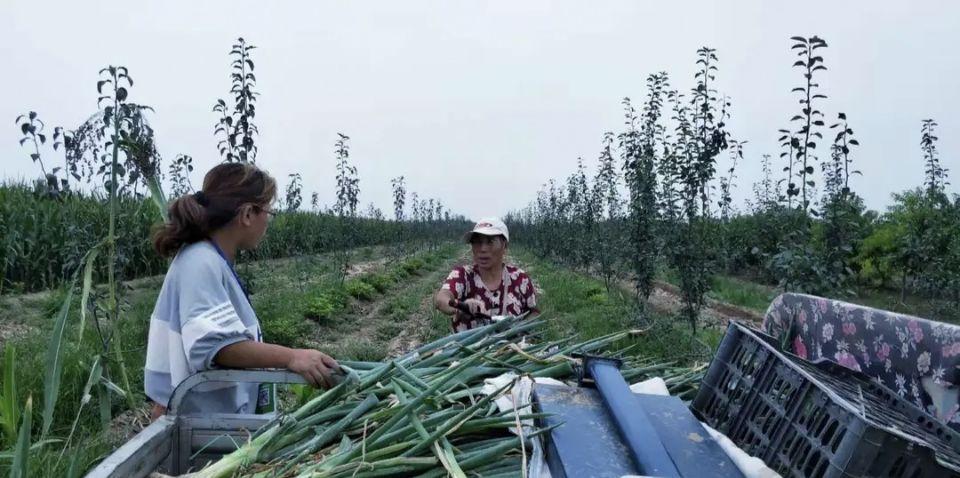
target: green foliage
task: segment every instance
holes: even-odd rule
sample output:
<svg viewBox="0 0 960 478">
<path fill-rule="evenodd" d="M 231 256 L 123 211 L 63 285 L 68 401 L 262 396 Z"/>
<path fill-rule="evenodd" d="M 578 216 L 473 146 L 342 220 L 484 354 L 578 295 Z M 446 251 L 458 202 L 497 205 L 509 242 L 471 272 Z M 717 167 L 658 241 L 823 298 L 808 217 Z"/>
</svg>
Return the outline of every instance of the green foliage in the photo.
<svg viewBox="0 0 960 478">
<path fill-rule="evenodd" d="M 250 52 L 257 47 L 246 42 L 241 36 L 232 47 L 230 53 L 231 59 L 231 80 L 232 86 L 230 92 L 233 96 L 233 107 L 229 106 L 224 99 L 218 99 L 212 110 L 221 116 L 215 126 L 215 134 L 219 139 L 217 147 L 224 162 L 255 162 L 258 149 L 255 143 L 255 137 L 260 133 L 253 121 L 256 114 L 255 104 L 259 94 L 254 91 L 256 85 L 255 66 Z"/>
<path fill-rule="evenodd" d="M 802 71 L 805 82 L 791 91 L 798 93 L 801 112 L 791 118 L 791 122 L 796 122 L 799 126 L 791 140 L 791 146 L 799 167 L 796 178 L 799 182 L 799 192 L 796 187 L 789 190 L 788 194 L 801 196 L 801 208 L 805 211 L 809 210 L 812 199 L 808 193 L 816 186 L 812 176 L 815 170 L 813 165 L 818 159 L 812 152 L 818 145 L 813 138 L 822 139 L 822 134 L 816 128 L 824 126 L 823 114 L 814 104 L 827 96 L 816 92 L 820 86 L 814 79 L 816 73 L 827 69 L 823 64 L 823 57 L 818 54 L 817 50 L 827 47 L 827 43 L 816 35 L 809 38 L 796 36 L 791 38 L 794 42 L 791 50 L 797 50 L 796 55 L 801 58 L 792 64 Z"/>
<path fill-rule="evenodd" d="M 336 346 L 331 352 L 334 356 L 345 360 L 368 361 L 381 361 L 387 356 L 387 348 L 380 343 L 365 338 L 355 337 L 351 337 Z"/>
<path fill-rule="evenodd" d="M 3 374 L 2 395 L 0 395 L 0 426 L 3 432 L 3 440 L 4 448 L 8 448 L 15 443 L 17 435 L 17 426 L 20 420 L 20 408 L 19 397 L 17 392 L 16 375 L 16 346 L 12 344 L 5 345 L 5 354 L 3 366 Z"/>
<path fill-rule="evenodd" d="M 884 287 L 893 277 L 896 272 L 895 259 L 898 254 L 899 247 L 906 233 L 905 224 L 885 221 L 877 225 L 871 234 L 865 238 L 860 248 L 859 254 L 856 259 L 861 278 L 874 287 Z"/>
<path fill-rule="evenodd" d="M 344 289 L 348 295 L 359 300 L 371 300 L 376 296 L 377 292 L 373 286 L 361 279 L 351 279 L 344 282 Z"/>
<path fill-rule="evenodd" d="M 628 97 L 624 99 L 626 131 L 620 135 L 620 145 L 624 171 L 624 177 L 630 195 L 627 202 L 628 216 L 628 240 L 632 247 L 631 253 L 635 285 L 640 304 L 644 304 L 652 291 L 657 259 L 656 223 L 658 219 L 656 170 L 658 141 L 662 136 L 663 126 L 660 121 L 665 91 L 669 86 L 666 73 L 649 75 L 647 81 L 649 93 L 642 114 L 642 126 L 639 132 L 636 127 L 636 115 Z"/>
<path fill-rule="evenodd" d="M 938 139 L 934 131 L 937 124 L 933 119 L 924 119 L 922 122 L 921 133 L 921 146 L 923 153 L 925 165 L 925 188 L 928 195 L 942 195 L 947 184 L 947 170 L 940 165 L 936 143 Z"/>
<path fill-rule="evenodd" d="M 335 289 L 325 290 L 307 298 L 304 316 L 314 320 L 321 320 L 333 318 L 336 314 L 344 309 L 347 304 L 347 291 L 336 287 Z"/>
<path fill-rule="evenodd" d="M 297 211 L 302 203 L 302 179 L 300 173 L 294 173 L 289 175 L 290 181 L 287 186 L 284 204 L 287 211 Z"/>
<path fill-rule="evenodd" d="M 109 210 L 103 206 L 104 195 L 98 192 L 86 194 L 71 192 L 56 200 L 26 184 L 9 183 L 0 185 L 0 294 L 41 290 L 56 287 L 80 268 L 83 255 L 107 235 L 109 227 Z M 149 239 L 151 230 L 161 220 L 156 208 L 149 200 L 128 196 L 117 197 L 117 275 L 123 279 L 163 274 L 168 262 L 156 254 Z M 270 224 L 268 233 L 258 249 L 244 255 L 243 260 L 270 259 L 335 251 L 341 245 L 330 232 L 336 230 L 338 217 L 310 212 L 298 211 L 280 214 Z M 467 224 L 460 218 L 434 223 L 431 229 L 423 228 L 419 224 L 362 218 L 344 218 L 358 232 L 352 246 L 360 247 L 395 243 L 397 237 L 403 237 L 410 241 L 425 241 L 433 237 L 454 237 L 466 228 Z M 93 275 L 93 283 L 102 283 L 106 278 L 104 269 L 98 266 Z"/>
<path fill-rule="evenodd" d="M 414 275 L 424 267 L 424 261 L 418 258 L 414 257 L 408 259 L 401 262 L 399 267 L 405 274 L 410 275 Z"/>
<path fill-rule="evenodd" d="M 361 277 L 360 280 L 370 285 L 379 293 L 385 292 L 395 282 L 391 277 L 386 274 L 378 273 L 371 273 Z"/>
<path fill-rule="evenodd" d="M 32 398 L 28 398 L 24 410 L 22 423 L 20 427 L 19 434 L 14 450 L 13 457 L 13 462 L 11 466 L 10 473 L 10 478 L 27 478 L 31 476 L 29 469 L 29 454 L 31 439 Z"/>
<path fill-rule="evenodd" d="M 19 116 L 14 120 L 23 137 L 18 141 L 23 148 L 33 146 L 29 156 L 32 161 L 40 166 L 43 179 L 38 183 L 38 187 L 46 188 L 46 194 L 52 197 L 58 197 L 60 193 L 69 191 L 69 172 L 76 174 L 76 166 L 74 162 L 72 169 L 69 162 L 65 162 L 65 168 L 55 167 L 48 171 L 43 162 L 41 151 L 41 147 L 47 143 L 47 136 L 44 132 L 45 125 L 34 110 Z M 55 151 L 68 139 L 62 127 L 55 127 L 51 145 Z M 57 174 L 62 170 L 64 178 L 60 179 Z M 28 142 L 30 146 L 25 146 Z"/>
<path fill-rule="evenodd" d="M 269 327 L 269 333 L 264 336 L 269 342 L 290 347 L 302 347 L 306 345 L 305 339 L 312 330 L 310 326 L 299 317 L 294 314 L 286 314 L 275 320 L 265 321 L 264 327 Z"/>
</svg>

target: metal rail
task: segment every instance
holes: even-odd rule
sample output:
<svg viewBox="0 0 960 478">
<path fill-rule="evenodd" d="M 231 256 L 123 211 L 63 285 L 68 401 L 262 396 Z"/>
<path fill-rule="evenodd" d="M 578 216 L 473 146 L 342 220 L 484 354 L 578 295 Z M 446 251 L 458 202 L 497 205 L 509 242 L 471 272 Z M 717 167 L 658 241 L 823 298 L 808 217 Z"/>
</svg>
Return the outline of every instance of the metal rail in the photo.
<svg viewBox="0 0 960 478">
<path fill-rule="evenodd" d="M 87 474 L 85 478 L 143 478 L 160 469 L 177 474 L 187 471 L 194 457 L 204 450 L 204 458 L 217 453 L 229 452 L 234 445 L 234 436 L 241 439 L 265 424 L 271 419 L 271 415 L 211 413 L 198 416 L 180 414 L 184 399 L 197 385 L 212 382 L 263 383 L 282 383 L 301 384 L 308 383 L 299 375 L 286 370 L 229 370 L 225 369 L 201 372 L 190 376 L 178 385 L 171 396 L 166 414 L 155 421 L 115 451 Z"/>
</svg>

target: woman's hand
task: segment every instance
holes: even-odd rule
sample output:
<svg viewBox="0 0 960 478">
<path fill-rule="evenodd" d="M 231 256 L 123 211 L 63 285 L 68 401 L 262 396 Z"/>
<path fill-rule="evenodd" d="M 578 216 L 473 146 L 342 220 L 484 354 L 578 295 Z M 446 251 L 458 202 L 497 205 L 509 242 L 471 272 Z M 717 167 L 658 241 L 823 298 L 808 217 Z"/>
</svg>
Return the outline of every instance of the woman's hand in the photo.
<svg viewBox="0 0 960 478">
<path fill-rule="evenodd" d="M 153 422 L 166 413 L 167 409 L 166 407 L 152 401 L 152 405 L 150 413 L 150 421 Z"/>
<path fill-rule="evenodd" d="M 483 301 L 475 298 L 470 298 L 461 302 L 469 308 L 471 314 L 475 316 L 481 315 L 482 316 L 489 316 L 488 312 L 485 305 Z"/>
<path fill-rule="evenodd" d="M 336 385 L 339 381 L 334 375 L 343 373 L 338 363 L 331 357 L 319 351 L 310 349 L 292 349 L 291 354 L 290 361 L 286 364 L 286 368 L 304 377 L 312 386 L 320 388 L 331 388 Z"/>
</svg>

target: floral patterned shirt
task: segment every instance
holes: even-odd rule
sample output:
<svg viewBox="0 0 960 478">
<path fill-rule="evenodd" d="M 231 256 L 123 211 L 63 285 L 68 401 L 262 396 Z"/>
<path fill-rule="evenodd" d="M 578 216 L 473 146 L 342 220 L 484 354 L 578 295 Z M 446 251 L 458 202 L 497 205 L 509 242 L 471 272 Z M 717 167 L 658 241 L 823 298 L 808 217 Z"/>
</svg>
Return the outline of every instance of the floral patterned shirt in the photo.
<svg viewBox="0 0 960 478">
<path fill-rule="evenodd" d="M 453 269 L 444 282 L 441 289 L 450 291 L 457 300 L 478 299 L 482 301 L 490 315 L 508 315 L 517 316 L 527 312 L 538 313 L 534 286 L 528 275 L 522 269 L 508 264 L 503 266 L 503 272 L 500 287 L 494 290 L 488 289 L 483 281 L 476 265 L 459 266 Z M 454 317 L 452 325 L 454 332 L 466 330 L 482 325 L 481 321 L 471 319 L 458 312 Z"/>
</svg>

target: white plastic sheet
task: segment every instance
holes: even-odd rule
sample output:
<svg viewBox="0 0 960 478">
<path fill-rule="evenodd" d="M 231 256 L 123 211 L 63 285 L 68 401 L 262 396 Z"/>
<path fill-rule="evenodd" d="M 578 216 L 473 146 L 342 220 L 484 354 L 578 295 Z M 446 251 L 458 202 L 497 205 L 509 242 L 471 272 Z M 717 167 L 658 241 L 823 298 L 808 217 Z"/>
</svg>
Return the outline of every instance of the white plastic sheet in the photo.
<svg viewBox="0 0 960 478">
<path fill-rule="evenodd" d="M 498 408 L 501 412 L 516 410 L 516 414 L 523 415 L 531 413 L 530 397 L 534 383 L 561 386 L 568 385 L 552 378 L 536 378 L 535 381 L 523 376 L 518 381 L 515 373 L 509 372 L 486 380 L 481 392 L 488 395 L 511 382 L 516 381 L 515 385 L 506 393 L 495 401 Z M 746 478 L 776 478 L 781 477 L 761 460 L 750 456 L 738 447 L 727 437 L 708 426 L 703 424 L 708 433 L 723 449 Z M 529 478 L 552 478 L 548 468 L 540 440 L 533 440 L 527 469 Z M 631 392 L 668 396 L 670 395 L 665 382 L 660 376 L 630 385 Z M 526 419 L 521 424 L 525 434 L 530 433 L 533 427 L 532 420 Z M 517 433 L 516 427 L 510 427 L 511 433 Z"/>
</svg>

